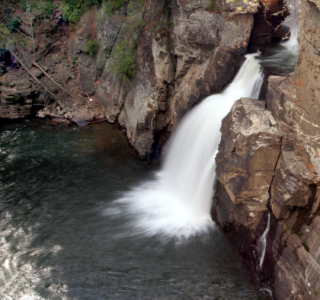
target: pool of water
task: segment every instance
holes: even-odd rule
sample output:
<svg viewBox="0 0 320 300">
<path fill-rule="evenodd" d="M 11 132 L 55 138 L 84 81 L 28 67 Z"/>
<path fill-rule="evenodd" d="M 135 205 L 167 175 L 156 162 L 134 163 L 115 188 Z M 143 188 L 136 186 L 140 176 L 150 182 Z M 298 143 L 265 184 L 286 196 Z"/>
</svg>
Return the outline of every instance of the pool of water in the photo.
<svg viewBox="0 0 320 300">
<path fill-rule="evenodd" d="M 106 124 L 83 127 L 50 126 L 26 121 L 0 126 L 0 299 L 189 299 L 270 299 L 251 284 L 244 269 L 225 236 L 217 228 L 187 240 L 164 240 L 159 236 L 147 237 L 134 233 L 130 225 L 130 217 L 124 215 L 117 218 L 104 214 L 113 201 L 140 182 L 152 177 L 157 168 L 139 160 L 129 145 L 123 133 L 113 126 Z"/>
</svg>

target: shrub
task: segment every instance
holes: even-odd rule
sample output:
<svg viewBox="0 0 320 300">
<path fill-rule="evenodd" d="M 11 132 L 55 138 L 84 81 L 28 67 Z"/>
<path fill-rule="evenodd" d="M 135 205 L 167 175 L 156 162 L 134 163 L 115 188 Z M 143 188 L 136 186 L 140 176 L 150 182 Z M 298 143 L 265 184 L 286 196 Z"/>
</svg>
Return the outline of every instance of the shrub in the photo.
<svg viewBox="0 0 320 300">
<path fill-rule="evenodd" d="M 111 64 L 110 70 L 115 73 L 119 73 L 120 79 L 130 79 L 134 77 L 136 72 L 136 43 L 131 41 L 131 42 L 124 39 L 116 43 L 114 49 L 113 56 L 113 60 Z"/>
<path fill-rule="evenodd" d="M 26 40 L 24 36 L 20 34 L 12 33 L 4 24 L 0 23 L 0 49 L 3 51 L 9 50 L 15 47 L 16 44 L 20 44 L 22 46 L 26 45 Z"/>
<path fill-rule="evenodd" d="M 9 16 L 8 21 L 7 25 L 6 23 L 6 28 L 12 32 L 16 29 L 18 29 L 20 27 L 21 19 L 18 17 L 13 17 Z"/>
<path fill-rule="evenodd" d="M 145 1 L 146 0 L 110 0 L 105 3 L 105 12 L 107 15 L 111 15 L 120 10 L 124 8 L 122 17 L 125 19 L 125 36 L 119 39 L 114 47 L 112 55 L 112 61 L 110 66 L 110 70 L 118 75 L 120 79 L 127 82 L 135 76 L 136 70 L 136 56 L 137 48 L 136 43 L 137 35 L 145 23 L 140 13 L 140 11 Z"/>
<path fill-rule="evenodd" d="M 87 52 L 91 55 L 92 55 L 98 52 L 99 48 L 99 44 L 98 40 L 89 40 L 86 45 L 86 52 Z"/>
<path fill-rule="evenodd" d="M 81 15 L 90 9 L 91 7 L 96 6 L 100 6 L 102 2 L 102 0 L 62 0 L 61 3 L 61 7 L 63 18 L 65 21 L 69 21 L 75 23 L 77 23 L 80 19 Z"/>
<path fill-rule="evenodd" d="M 145 24 L 145 22 L 144 20 L 141 16 L 137 15 L 130 15 L 126 17 L 126 22 L 125 26 L 127 35 L 132 35 L 135 31 L 139 31 Z"/>
<path fill-rule="evenodd" d="M 108 0 L 110 1 L 105 1 L 104 6 L 104 12 L 105 12 L 107 16 L 109 16 L 113 15 L 116 11 L 121 9 L 126 3 L 128 1 L 124 0 Z"/>
<path fill-rule="evenodd" d="M 104 10 L 107 15 L 109 16 L 113 15 L 116 11 L 120 11 L 121 7 L 126 7 L 126 14 L 128 14 L 128 15 L 137 13 L 142 7 L 145 1 L 146 0 L 129 0 L 131 1 L 125 0 L 110 0 L 108 1 L 106 0 L 104 4 L 105 6 Z"/>
<path fill-rule="evenodd" d="M 41 19 L 48 18 L 53 12 L 53 11 L 56 7 L 52 0 L 47 0 L 24 0 L 20 0 L 19 3 L 23 10 L 26 12 L 29 8 L 32 13 L 35 19 Z"/>
</svg>

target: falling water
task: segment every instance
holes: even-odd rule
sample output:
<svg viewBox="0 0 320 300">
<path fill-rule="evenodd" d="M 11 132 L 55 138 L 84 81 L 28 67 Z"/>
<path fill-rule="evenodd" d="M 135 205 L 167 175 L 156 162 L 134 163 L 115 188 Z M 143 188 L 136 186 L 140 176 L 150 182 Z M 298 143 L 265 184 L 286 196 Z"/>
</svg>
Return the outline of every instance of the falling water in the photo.
<svg viewBox="0 0 320 300">
<path fill-rule="evenodd" d="M 222 120 L 230 110 L 234 102 L 241 97 L 258 97 L 262 81 L 262 76 L 259 63 L 256 59 L 257 54 L 249 54 L 234 80 L 223 93 L 210 96 L 197 106 L 183 119 L 169 142 L 167 155 L 163 167 L 154 180 L 143 183 L 114 202 L 112 208 L 107 209 L 106 214 L 115 216 L 122 215 L 129 216 L 131 220 L 129 226 L 135 234 L 143 234 L 150 236 L 161 234 L 168 238 L 187 238 L 212 229 L 214 225 L 210 216 L 210 209 L 213 193 L 213 188 L 215 180 L 215 160 L 221 136 L 220 129 Z"/>
<path fill-rule="evenodd" d="M 260 269 L 261 269 L 264 261 L 266 251 L 266 247 L 267 235 L 269 231 L 270 227 L 270 213 L 269 211 L 268 216 L 267 225 L 265 230 L 260 238 L 259 237 L 258 244 L 258 251 L 260 255 L 259 262 Z"/>
</svg>

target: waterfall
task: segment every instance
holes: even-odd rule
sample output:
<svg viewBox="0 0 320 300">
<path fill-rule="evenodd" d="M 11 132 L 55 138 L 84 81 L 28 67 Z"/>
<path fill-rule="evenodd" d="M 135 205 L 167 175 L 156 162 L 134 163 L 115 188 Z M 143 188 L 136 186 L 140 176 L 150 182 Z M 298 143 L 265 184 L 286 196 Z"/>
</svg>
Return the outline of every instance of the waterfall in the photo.
<svg viewBox="0 0 320 300">
<path fill-rule="evenodd" d="M 143 234 L 149 236 L 161 234 L 169 238 L 187 238 L 209 230 L 214 226 L 210 214 L 215 178 L 215 160 L 221 136 L 220 129 L 222 120 L 227 114 L 236 100 L 242 97 L 258 97 L 262 81 L 262 76 L 260 65 L 256 58 L 257 54 L 248 54 L 244 63 L 231 84 L 220 94 L 216 94 L 208 97 L 188 113 L 180 123 L 169 141 L 167 154 L 162 168 L 154 180 L 146 182 L 126 193 L 119 199 L 114 202 L 112 207 L 107 210 L 106 214 L 116 216 L 123 215 L 130 218 L 128 225 L 135 234 Z"/>
<path fill-rule="evenodd" d="M 266 251 L 266 247 L 267 235 L 269 231 L 270 227 L 270 212 L 268 212 L 268 216 L 267 225 L 265 230 L 260 238 L 259 237 L 258 244 L 258 253 L 260 254 L 259 263 L 260 268 L 261 270 L 264 260 Z"/>
</svg>

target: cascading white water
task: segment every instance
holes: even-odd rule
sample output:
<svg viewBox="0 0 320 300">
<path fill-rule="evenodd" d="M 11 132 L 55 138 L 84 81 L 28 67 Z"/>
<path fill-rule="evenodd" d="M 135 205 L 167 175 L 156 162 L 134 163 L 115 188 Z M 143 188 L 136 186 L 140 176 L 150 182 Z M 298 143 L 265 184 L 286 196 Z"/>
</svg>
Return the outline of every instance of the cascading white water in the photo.
<svg viewBox="0 0 320 300">
<path fill-rule="evenodd" d="M 272 45 L 273 49 L 269 49 L 269 53 L 271 51 L 271 55 L 265 56 L 260 56 L 260 62 L 263 68 L 267 68 L 276 69 L 276 73 L 284 74 L 293 72 L 296 64 L 298 53 L 298 42 L 297 38 L 298 32 L 296 27 L 291 30 L 291 37 L 287 40 L 281 43 L 276 45 Z"/>
<path fill-rule="evenodd" d="M 210 209 L 215 179 L 215 160 L 221 136 L 220 129 L 222 120 L 227 114 L 236 100 L 242 97 L 258 97 L 262 82 L 262 75 L 259 62 L 255 58 L 258 54 L 249 54 L 234 80 L 223 93 L 210 96 L 188 113 L 181 122 L 170 140 L 167 154 L 163 167 L 154 180 L 143 183 L 114 202 L 114 206 L 106 211 L 106 214 L 116 216 L 120 214 L 131 217 L 129 226 L 138 234 L 152 235 L 161 234 L 169 238 L 187 238 L 213 228 L 213 223 L 210 216 Z"/>
<path fill-rule="evenodd" d="M 269 231 L 270 227 L 270 212 L 268 212 L 268 216 L 267 225 L 265 230 L 260 238 L 259 237 L 258 244 L 258 251 L 260 255 L 259 262 L 260 269 L 261 269 L 264 261 L 266 251 L 267 239 L 267 235 Z"/>
</svg>

